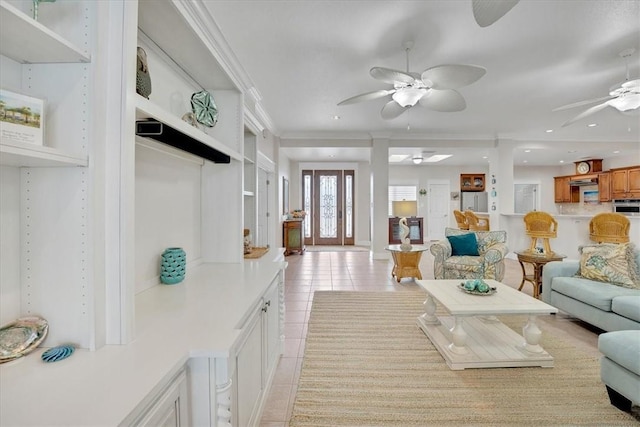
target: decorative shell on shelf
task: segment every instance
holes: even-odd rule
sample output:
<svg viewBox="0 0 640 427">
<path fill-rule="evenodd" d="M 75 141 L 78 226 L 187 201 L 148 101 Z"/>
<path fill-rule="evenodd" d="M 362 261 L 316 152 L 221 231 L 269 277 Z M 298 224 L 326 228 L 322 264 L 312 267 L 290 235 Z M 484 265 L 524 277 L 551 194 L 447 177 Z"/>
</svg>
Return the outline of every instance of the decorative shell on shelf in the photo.
<svg viewBox="0 0 640 427">
<path fill-rule="evenodd" d="M 148 99 L 150 94 L 151 94 L 152 88 L 148 65 L 147 62 L 147 57 L 146 53 L 142 47 L 137 47 L 137 58 L 136 81 L 136 89 L 137 93 L 144 97 Z"/>
<path fill-rule="evenodd" d="M 193 112 L 197 121 L 202 124 L 208 127 L 212 127 L 216 125 L 218 118 L 218 112 L 217 107 L 210 93 L 205 90 L 194 93 L 191 97 L 191 104 Z"/>
</svg>

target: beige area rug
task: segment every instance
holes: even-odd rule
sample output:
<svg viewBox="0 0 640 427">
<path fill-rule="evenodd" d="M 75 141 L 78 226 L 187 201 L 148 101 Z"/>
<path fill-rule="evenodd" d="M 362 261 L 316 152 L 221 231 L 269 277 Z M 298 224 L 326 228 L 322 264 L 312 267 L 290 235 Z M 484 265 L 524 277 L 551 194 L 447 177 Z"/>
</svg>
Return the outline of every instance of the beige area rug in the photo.
<svg viewBox="0 0 640 427">
<path fill-rule="evenodd" d="M 605 388 L 599 378 L 599 360 L 543 331 L 542 345 L 555 359 L 555 368 L 514 368 L 450 370 L 438 352 L 416 324 L 416 317 L 422 313 L 424 294 L 420 292 L 372 292 L 316 291 L 309 322 L 305 353 L 290 426 L 434 426 L 449 425 L 472 426 L 502 426 L 639 425 L 632 417 L 610 405 Z M 512 316 L 500 318 L 517 331 L 525 321 L 523 317 Z"/>
<path fill-rule="evenodd" d="M 244 258 L 247 259 L 256 259 L 261 257 L 268 252 L 269 248 L 267 247 L 252 247 L 250 253 L 246 254 L 244 254 Z"/>
</svg>

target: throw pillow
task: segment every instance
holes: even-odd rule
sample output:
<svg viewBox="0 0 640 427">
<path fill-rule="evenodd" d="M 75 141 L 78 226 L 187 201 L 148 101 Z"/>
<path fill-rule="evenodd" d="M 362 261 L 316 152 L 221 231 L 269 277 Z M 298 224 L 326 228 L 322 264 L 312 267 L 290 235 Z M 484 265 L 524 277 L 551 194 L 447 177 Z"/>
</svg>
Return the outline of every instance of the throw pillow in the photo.
<svg viewBox="0 0 640 427">
<path fill-rule="evenodd" d="M 634 255 L 634 245 L 630 243 L 622 244 L 616 244 L 606 243 L 603 244 L 580 247 L 581 256 L 578 276 L 589 279 L 608 283 L 629 288 L 633 288 L 640 289 L 640 280 Z"/>
<path fill-rule="evenodd" d="M 477 239 L 475 233 L 468 233 L 464 234 L 455 236 L 447 236 L 452 248 L 452 255 L 455 256 L 479 256 Z"/>
</svg>

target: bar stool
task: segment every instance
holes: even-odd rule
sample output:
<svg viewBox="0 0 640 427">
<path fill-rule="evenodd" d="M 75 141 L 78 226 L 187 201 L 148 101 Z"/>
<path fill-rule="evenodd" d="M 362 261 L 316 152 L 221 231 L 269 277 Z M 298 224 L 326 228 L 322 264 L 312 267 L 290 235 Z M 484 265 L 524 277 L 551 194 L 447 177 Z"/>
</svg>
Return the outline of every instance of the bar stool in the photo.
<svg viewBox="0 0 640 427">
<path fill-rule="evenodd" d="M 528 213 L 524 216 L 525 228 L 525 234 L 531 238 L 531 243 L 529 249 L 530 252 L 535 252 L 536 245 L 538 238 L 542 240 L 544 252 L 546 254 L 551 254 L 553 253 L 550 247 L 549 238 L 557 238 L 557 222 L 549 213 L 538 211 L 533 211 Z"/>
</svg>

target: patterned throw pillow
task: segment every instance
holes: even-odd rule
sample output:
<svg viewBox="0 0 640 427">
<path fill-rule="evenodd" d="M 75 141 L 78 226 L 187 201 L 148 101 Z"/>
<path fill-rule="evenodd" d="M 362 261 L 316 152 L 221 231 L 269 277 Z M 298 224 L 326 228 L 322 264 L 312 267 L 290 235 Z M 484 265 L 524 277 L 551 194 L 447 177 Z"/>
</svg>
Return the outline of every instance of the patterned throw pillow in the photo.
<svg viewBox="0 0 640 427">
<path fill-rule="evenodd" d="M 598 245 L 584 246 L 579 248 L 581 255 L 580 264 L 580 268 L 577 275 L 584 278 L 608 283 L 629 288 L 640 289 L 640 279 L 634 255 L 634 245 L 630 243 L 620 244 L 603 243 Z"/>
</svg>

